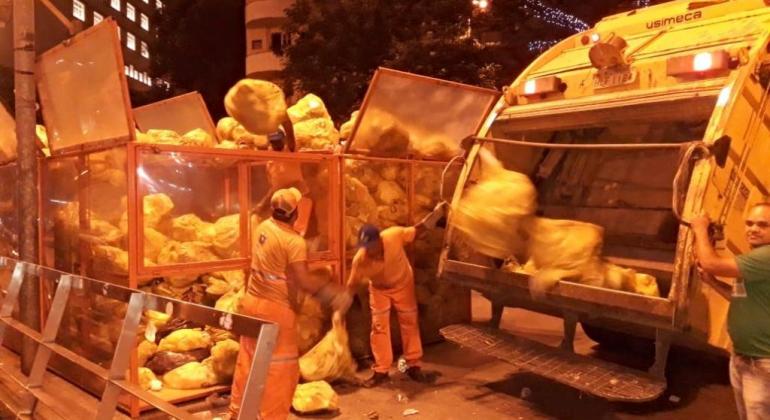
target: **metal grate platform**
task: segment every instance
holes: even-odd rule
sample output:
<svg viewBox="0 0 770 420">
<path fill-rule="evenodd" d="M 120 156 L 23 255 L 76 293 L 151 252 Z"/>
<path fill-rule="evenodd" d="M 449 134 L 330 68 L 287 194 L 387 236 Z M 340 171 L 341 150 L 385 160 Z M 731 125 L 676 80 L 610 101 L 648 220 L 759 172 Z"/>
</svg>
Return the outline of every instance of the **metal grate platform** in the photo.
<svg viewBox="0 0 770 420">
<path fill-rule="evenodd" d="M 658 398 L 666 388 L 666 380 L 653 377 L 648 373 L 589 357 L 579 355 L 506 333 L 497 329 L 462 324 L 444 327 L 439 331 L 446 339 L 459 345 L 499 359 L 512 364 L 521 369 L 611 401 L 636 402 L 646 402 Z"/>
</svg>

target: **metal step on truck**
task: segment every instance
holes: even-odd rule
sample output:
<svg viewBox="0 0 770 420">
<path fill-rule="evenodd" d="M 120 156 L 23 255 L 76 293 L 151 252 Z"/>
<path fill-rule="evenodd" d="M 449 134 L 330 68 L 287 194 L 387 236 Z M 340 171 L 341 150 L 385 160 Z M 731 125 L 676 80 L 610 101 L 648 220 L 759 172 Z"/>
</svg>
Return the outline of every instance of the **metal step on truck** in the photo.
<svg viewBox="0 0 770 420">
<path fill-rule="evenodd" d="M 538 216 L 595 223 L 604 229 L 603 257 L 614 264 L 656 277 L 660 297 L 601 288 L 563 279 L 541 299 L 531 297 L 527 274 L 504 269 L 500 260 L 460 250 L 461 235 L 449 219 L 438 274 L 443 281 L 477 290 L 493 302 L 492 326 L 452 325 L 441 330 L 444 337 L 465 347 L 505 360 L 522 369 L 612 401 L 641 402 L 657 399 L 666 389 L 665 365 L 671 343 L 728 354 L 731 346 L 725 324 L 734 279 L 699 276 L 693 254 L 693 235 L 686 222 L 703 210 L 714 220 L 713 238 L 721 255 L 738 254 L 749 250 L 743 231 L 743 217 L 750 205 L 770 197 L 770 111 L 767 106 L 770 71 L 770 2 L 759 0 L 676 1 L 607 17 L 588 30 L 561 41 L 538 57 L 509 87 L 476 136 L 467 139 L 464 164 L 453 198 L 453 208 L 478 180 L 481 149 L 489 151 L 508 169 L 527 174 L 538 190 Z M 655 363 L 645 372 L 573 353 L 572 343 L 578 321 L 589 336 L 600 342 L 620 333 L 655 339 Z M 518 307 L 564 318 L 564 341 L 557 349 L 500 331 L 499 323 L 504 307 Z"/>
</svg>

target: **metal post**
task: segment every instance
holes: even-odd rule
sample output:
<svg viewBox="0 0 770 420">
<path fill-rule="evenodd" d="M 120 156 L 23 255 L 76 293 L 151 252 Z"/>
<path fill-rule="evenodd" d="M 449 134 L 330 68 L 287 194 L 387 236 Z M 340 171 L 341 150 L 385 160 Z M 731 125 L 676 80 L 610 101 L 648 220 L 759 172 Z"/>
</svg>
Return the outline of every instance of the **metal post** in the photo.
<svg viewBox="0 0 770 420">
<path fill-rule="evenodd" d="M 145 302 L 143 293 L 132 293 L 129 301 L 120 336 L 118 340 L 104 391 L 98 407 L 97 413 L 94 418 L 98 420 L 108 420 L 113 418 L 117 406 L 121 388 L 114 382 L 125 380 L 127 371 L 130 364 L 130 355 L 134 348 L 137 332 L 140 322 Z"/>
<path fill-rule="evenodd" d="M 20 219 L 19 245 L 21 261 L 36 263 L 38 259 L 36 226 L 37 222 L 37 185 L 35 125 L 36 121 L 35 52 L 35 27 L 34 0 L 13 0 L 13 38 L 14 51 L 16 119 L 18 149 L 18 186 Z M 22 286 L 19 312 L 21 321 L 31 328 L 39 330 L 39 284 L 35 281 L 25 281 Z M 36 348 L 35 341 L 25 336 L 22 343 L 22 371 L 27 375 L 30 371 Z"/>
<path fill-rule="evenodd" d="M 254 356 L 250 369 L 250 373 L 245 388 L 245 392 L 242 398 L 244 402 L 248 401 L 248 404 L 241 403 L 241 409 L 239 413 L 238 420 L 246 420 L 259 419 L 259 410 L 266 384 L 268 372 L 272 355 L 278 336 L 279 327 L 274 324 L 263 324 L 256 339 L 256 344 Z"/>
</svg>

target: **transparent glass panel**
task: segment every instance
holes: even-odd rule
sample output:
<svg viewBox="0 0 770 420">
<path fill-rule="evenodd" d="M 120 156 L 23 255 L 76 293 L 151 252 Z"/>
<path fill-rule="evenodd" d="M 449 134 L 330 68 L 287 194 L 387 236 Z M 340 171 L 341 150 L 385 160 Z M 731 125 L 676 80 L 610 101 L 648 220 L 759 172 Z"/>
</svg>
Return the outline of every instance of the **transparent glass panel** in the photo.
<svg viewBox="0 0 770 420">
<path fill-rule="evenodd" d="M 6 109 L 4 105 L 0 104 L 0 163 L 5 163 L 16 159 L 16 151 L 17 145 L 15 120 Z"/>
<path fill-rule="evenodd" d="M 4 180 L 0 184 L 0 256 L 5 256 L 18 257 L 18 227 L 17 186 L 17 164 L 7 164 L 0 167 L 0 179 Z"/>
<path fill-rule="evenodd" d="M 144 266 L 167 266 L 241 258 L 240 209 L 238 190 L 238 158 L 216 157 L 205 154 L 170 152 L 155 153 L 142 148 L 138 161 L 138 190 L 143 221 L 142 244 Z"/>
<path fill-rule="evenodd" d="M 139 129 L 144 132 L 154 129 L 172 130 L 182 135 L 192 130 L 200 128 L 206 130 L 212 137 L 216 137 L 216 131 L 211 117 L 201 96 L 198 92 L 192 92 L 134 109 L 134 118 Z"/>
<path fill-rule="evenodd" d="M 251 188 L 250 194 L 252 206 L 252 229 L 260 222 L 270 217 L 270 199 L 273 193 L 279 189 L 293 187 L 302 192 L 305 203 L 300 207 L 297 222 L 294 227 L 304 234 L 312 260 L 313 254 L 332 251 L 330 245 L 333 233 L 333 226 L 337 226 L 330 218 L 335 217 L 334 206 L 330 189 L 331 183 L 331 166 L 334 162 L 330 159 L 319 161 L 301 161 L 301 156 L 295 156 L 288 159 L 280 159 L 266 160 L 252 165 L 250 170 Z"/>
<path fill-rule="evenodd" d="M 460 141 L 467 136 L 474 135 L 498 95 L 495 91 L 443 81 L 387 69 L 380 69 L 368 91 L 366 105 L 359 116 L 358 124 L 350 141 L 350 150 L 377 156 L 405 157 L 409 154 L 431 159 L 447 159 L 458 153 Z"/>
<path fill-rule="evenodd" d="M 407 226 L 410 221 L 410 171 L 408 163 L 393 162 L 357 159 L 345 159 L 344 177 L 345 215 L 343 236 L 347 257 L 351 258 L 356 249 L 359 229 L 365 224 L 372 224 L 382 229 L 393 226 Z"/>
<path fill-rule="evenodd" d="M 77 35 L 66 45 L 61 45 L 41 55 L 38 65 L 39 89 L 43 114 L 52 152 L 70 147 L 117 140 L 127 141 L 132 137 L 133 124 L 130 120 L 130 109 L 117 26 L 114 21 L 106 21 Z"/>
<path fill-rule="evenodd" d="M 126 303 L 86 291 L 73 285 L 56 339 L 56 343 L 74 352 L 90 361 L 106 368 L 110 367 L 127 309 Z M 50 309 L 57 286 L 58 276 L 54 275 L 48 278 L 44 284 L 45 291 L 44 300 Z"/>
<path fill-rule="evenodd" d="M 82 161 L 76 157 L 46 159 L 42 164 L 41 178 L 42 194 L 41 204 L 42 232 L 43 244 L 41 244 L 43 259 L 43 265 L 63 271 L 72 273 L 81 274 L 81 250 L 79 246 L 78 233 L 80 226 L 80 212 L 78 190 L 79 175 L 83 168 Z"/>
</svg>

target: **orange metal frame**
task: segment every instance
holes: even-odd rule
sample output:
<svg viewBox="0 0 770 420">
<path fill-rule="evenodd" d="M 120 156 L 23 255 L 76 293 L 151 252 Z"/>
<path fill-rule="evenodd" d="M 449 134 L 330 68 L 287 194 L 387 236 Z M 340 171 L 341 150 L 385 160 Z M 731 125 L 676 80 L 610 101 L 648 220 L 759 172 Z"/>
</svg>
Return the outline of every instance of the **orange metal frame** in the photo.
<svg viewBox="0 0 770 420">
<path fill-rule="evenodd" d="M 375 73 L 370 84 L 360 108 L 360 113 L 351 131 L 351 134 L 345 146 L 344 153 L 347 154 L 351 153 L 362 152 L 362 150 L 351 149 L 353 143 L 360 125 L 363 120 L 370 101 L 379 80 L 384 75 L 392 75 L 407 79 L 418 80 L 428 82 L 440 86 L 450 86 L 462 90 L 478 92 L 490 94 L 490 101 L 475 128 L 474 132 L 469 134 L 475 134 L 482 126 L 489 112 L 493 109 L 501 94 L 497 91 L 490 89 L 424 76 L 383 67 L 380 67 Z"/>
<path fill-rule="evenodd" d="M 200 115 L 205 116 L 205 122 L 207 127 L 199 127 L 206 129 L 207 132 L 215 138 L 217 138 L 216 130 L 216 126 L 207 108 L 203 98 L 200 93 L 196 91 L 197 92 L 191 92 L 135 108 L 133 111 L 134 114 L 143 112 L 154 109 L 160 109 L 168 104 L 182 101 L 186 101 L 191 98 L 195 101 L 202 111 Z M 138 120 L 137 125 L 141 131 L 146 131 L 154 127 L 144 127 Z"/>
<path fill-rule="evenodd" d="M 69 39 L 40 55 L 37 61 L 37 74 L 43 74 L 40 68 L 42 59 L 58 53 L 65 49 L 74 42 L 82 41 L 107 26 L 111 26 L 114 47 L 116 71 L 121 82 L 123 92 L 122 99 L 126 115 L 127 136 L 115 138 L 98 140 L 78 145 L 61 148 L 57 148 L 53 141 L 48 140 L 52 156 L 80 154 L 95 150 L 109 148 L 135 140 L 135 132 L 133 118 L 131 112 L 130 97 L 128 93 L 128 83 L 124 71 L 124 62 L 121 50 L 121 44 L 117 34 L 118 24 L 111 18 L 107 18 L 101 23 L 85 30 L 75 35 Z M 50 90 L 57 88 L 53 86 L 48 86 L 44 79 L 38 81 L 38 87 L 40 98 L 45 98 Z M 43 117 L 46 127 L 50 132 L 52 125 L 44 112 Z"/>
</svg>

